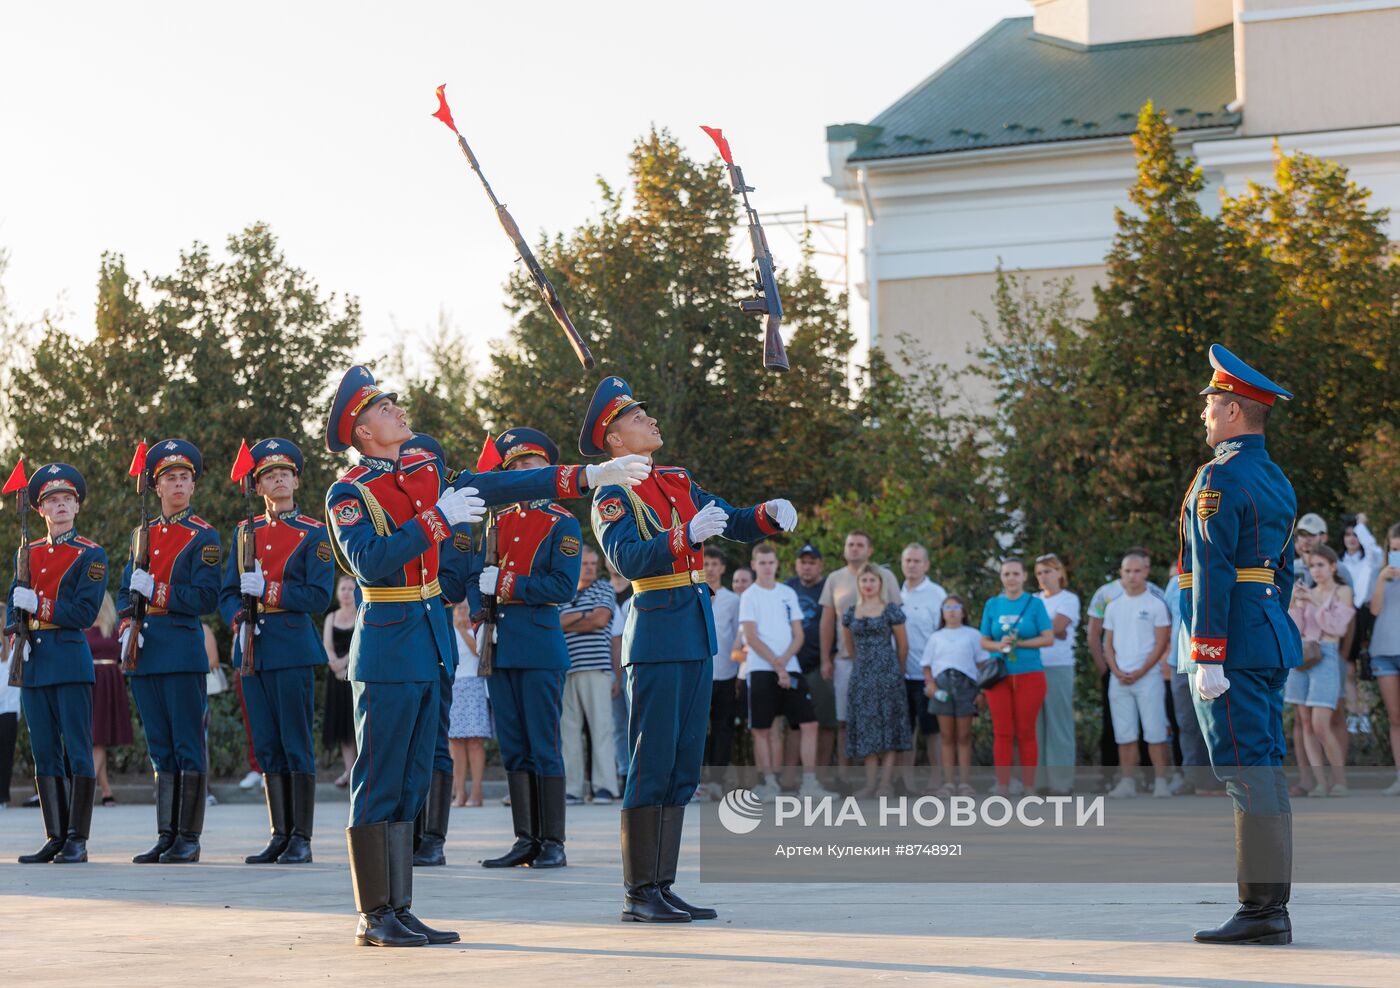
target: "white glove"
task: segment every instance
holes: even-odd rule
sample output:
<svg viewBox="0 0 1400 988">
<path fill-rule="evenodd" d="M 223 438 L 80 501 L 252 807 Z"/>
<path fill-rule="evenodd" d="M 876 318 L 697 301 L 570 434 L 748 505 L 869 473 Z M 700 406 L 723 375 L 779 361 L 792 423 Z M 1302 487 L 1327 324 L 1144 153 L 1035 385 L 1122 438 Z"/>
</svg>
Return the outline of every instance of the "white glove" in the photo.
<svg viewBox="0 0 1400 988">
<path fill-rule="evenodd" d="M 728 517 L 725 511 L 716 504 L 712 502 L 700 510 L 690 521 L 687 530 L 687 537 L 691 543 L 702 543 L 707 539 L 723 532 L 727 524 Z"/>
<path fill-rule="evenodd" d="M 132 573 L 129 584 L 129 591 L 140 594 L 148 600 L 154 597 L 155 581 L 153 575 L 141 568 L 135 568 Z"/>
<path fill-rule="evenodd" d="M 11 636 L 4 653 L 4 657 L 9 659 L 10 661 L 27 662 L 29 658 L 31 650 L 31 646 L 28 641 L 22 642 L 22 647 L 18 656 L 14 655 L 14 647 L 15 645 L 14 636 Z"/>
<path fill-rule="evenodd" d="M 239 633 L 239 641 L 242 654 L 246 655 L 248 647 L 248 637 L 249 623 L 245 621 L 240 624 Z M 252 627 L 253 633 L 256 636 L 261 634 L 261 629 L 255 623 Z"/>
<path fill-rule="evenodd" d="M 478 492 L 473 486 L 465 488 L 450 490 L 439 499 L 435 506 L 450 526 L 454 527 L 463 524 L 474 524 L 480 522 L 486 515 L 485 501 L 477 496 Z"/>
<path fill-rule="evenodd" d="M 780 498 L 768 501 L 765 506 L 768 514 L 778 525 L 784 531 L 792 531 L 796 528 L 798 516 L 795 508 L 789 500 Z"/>
<path fill-rule="evenodd" d="M 260 562 L 255 561 L 255 570 L 250 573 L 243 573 L 240 577 L 240 593 L 261 599 L 266 589 L 266 583 Z"/>
<path fill-rule="evenodd" d="M 1210 701 L 1218 697 L 1228 690 L 1230 686 L 1229 680 L 1225 675 L 1222 665 L 1201 663 L 1197 665 L 1196 688 L 1199 695 L 1203 700 Z"/>
<path fill-rule="evenodd" d="M 475 632 L 474 637 L 475 651 L 478 657 L 482 654 L 487 630 L 487 626 L 484 621 L 478 627 Z"/>
<path fill-rule="evenodd" d="M 122 631 L 119 641 L 119 654 L 125 655 L 131 632 L 129 626 L 126 630 Z M 138 636 L 138 648 L 144 647 L 144 635 Z"/>
<path fill-rule="evenodd" d="M 647 477 L 651 471 L 651 466 L 646 457 L 638 454 L 628 454 L 600 464 L 591 464 L 584 466 L 589 488 L 593 490 L 606 486 L 615 485 L 634 487 Z"/>
<path fill-rule="evenodd" d="M 15 608 L 34 614 L 38 612 L 38 594 L 30 587 L 16 587 L 13 592 L 12 603 Z"/>
<path fill-rule="evenodd" d="M 498 566 L 486 566 L 480 575 L 478 584 L 480 592 L 484 595 L 490 596 L 495 594 L 498 586 L 500 570 Z"/>
</svg>

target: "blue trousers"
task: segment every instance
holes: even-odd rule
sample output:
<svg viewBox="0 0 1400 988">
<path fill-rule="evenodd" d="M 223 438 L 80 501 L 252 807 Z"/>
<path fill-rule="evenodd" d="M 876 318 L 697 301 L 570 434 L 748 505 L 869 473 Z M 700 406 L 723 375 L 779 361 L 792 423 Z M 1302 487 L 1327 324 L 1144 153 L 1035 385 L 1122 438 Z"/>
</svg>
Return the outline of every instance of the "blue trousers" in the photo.
<svg viewBox="0 0 1400 988">
<path fill-rule="evenodd" d="M 312 736 L 314 716 L 314 666 L 257 671 L 255 675 L 241 677 L 241 684 L 248 713 L 254 751 L 259 765 L 265 774 L 315 773 Z"/>
<path fill-rule="evenodd" d="M 129 681 L 146 736 L 151 762 L 156 772 L 186 772 L 205 773 L 207 768 L 204 729 L 207 704 L 206 674 L 202 672 L 182 672 L 131 676 Z"/>
<path fill-rule="evenodd" d="M 445 666 L 439 665 L 439 684 L 438 689 L 439 703 L 437 727 L 432 768 L 433 772 L 454 773 L 448 734 L 450 719 L 450 711 L 453 695 L 453 680 L 448 676 Z"/>
<path fill-rule="evenodd" d="M 29 726 L 36 776 L 65 777 L 64 756 L 66 751 L 69 768 L 74 776 L 93 777 L 95 773 L 92 752 L 93 685 L 89 683 L 69 683 L 49 686 L 23 688 L 21 694 L 24 717 Z"/>
<path fill-rule="evenodd" d="M 625 685 L 612 699 L 612 709 L 614 729 L 614 740 L 616 771 L 619 779 L 626 779 L 630 762 L 630 751 L 627 728 L 629 713 L 628 694 Z"/>
<path fill-rule="evenodd" d="M 1288 671 L 1282 667 L 1271 669 L 1231 669 L 1226 672 L 1231 687 L 1215 700 L 1205 701 L 1192 689 L 1193 702 L 1214 772 L 1241 811 L 1248 814 L 1277 815 L 1291 810 L 1286 776 L 1282 767 L 1286 744 L 1282 720 L 1283 689 Z"/>
<path fill-rule="evenodd" d="M 543 776 L 561 776 L 565 775 L 560 728 L 562 701 L 566 670 L 496 668 L 490 679 L 490 693 L 498 741 L 505 770 L 515 772 L 530 772 Z"/>
<path fill-rule="evenodd" d="M 426 800 L 430 782 L 439 712 L 438 681 L 402 683 L 374 683 L 352 682 L 358 752 L 351 774 L 350 826 L 363 826 L 374 823 L 412 821 Z"/>
<path fill-rule="evenodd" d="M 708 723 L 712 684 L 712 658 L 701 661 L 647 662 L 625 666 L 629 709 L 628 734 L 631 756 L 623 802 L 624 808 L 655 805 L 671 806 L 687 804 L 699 782 Z"/>
</svg>

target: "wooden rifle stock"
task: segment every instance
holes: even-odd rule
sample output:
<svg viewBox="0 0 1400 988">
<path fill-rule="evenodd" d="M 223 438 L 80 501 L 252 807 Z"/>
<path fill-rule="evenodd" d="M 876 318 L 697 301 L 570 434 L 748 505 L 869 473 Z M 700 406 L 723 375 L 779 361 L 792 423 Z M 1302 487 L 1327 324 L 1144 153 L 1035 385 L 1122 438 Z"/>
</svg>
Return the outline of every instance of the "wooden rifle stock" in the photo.
<svg viewBox="0 0 1400 988">
<path fill-rule="evenodd" d="M 242 600 L 246 633 L 242 653 L 240 675 L 254 675 L 256 671 L 255 656 L 259 598 L 244 593 Z M 254 573 L 256 566 L 256 538 L 254 506 L 252 497 L 253 477 L 251 471 L 245 479 L 245 495 L 248 513 L 246 533 L 239 546 L 240 558 L 240 572 Z"/>
<path fill-rule="evenodd" d="M 20 687 L 23 683 L 23 662 L 31 637 L 28 612 L 17 610 L 13 634 L 8 681 L 9 686 Z M 17 495 L 17 503 L 20 522 L 20 549 L 17 562 L 15 582 L 17 587 L 29 587 L 31 578 L 28 521 L 29 506 L 27 489 L 22 488 Z"/>
<path fill-rule="evenodd" d="M 133 564 L 134 568 L 148 569 L 150 564 L 149 511 L 149 485 L 146 471 L 143 467 L 137 478 L 137 488 L 141 499 L 140 524 L 138 529 Z M 122 657 L 123 668 L 127 671 L 135 671 L 138 665 L 141 634 L 148 607 L 147 599 L 139 593 L 132 596 L 132 613 L 128 627 L 129 634 Z"/>
<path fill-rule="evenodd" d="M 495 594 L 483 595 L 482 643 L 479 656 L 478 675 L 484 677 L 492 675 L 496 648 L 498 609 L 498 600 Z M 499 566 L 498 534 L 494 511 L 485 529 L 484 542 L 484 562 L 486 566 Z"/>
</svg>

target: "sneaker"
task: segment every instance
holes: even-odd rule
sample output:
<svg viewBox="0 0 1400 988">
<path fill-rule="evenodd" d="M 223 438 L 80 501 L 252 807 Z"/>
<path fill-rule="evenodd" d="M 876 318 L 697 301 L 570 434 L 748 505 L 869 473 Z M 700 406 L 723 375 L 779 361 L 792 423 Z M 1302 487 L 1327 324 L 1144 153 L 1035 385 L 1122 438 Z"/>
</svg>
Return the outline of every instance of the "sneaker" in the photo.
<svg viewBox="0 0 1400 988">
<path fill-rule="evenodd" d="M 774 801 L 781 791 L 775 783 L 765 782 L 756 786 L 752 791 L 755 797 L 762 802 L 770 802 Z"/>
<path fill-rule="evenodd" d="M 1174 795 L 1166 779 L 1159 776 L 1155 779 L 1153 793 L 1153 798 L 1170 798 Z"/>
<path fill-rule="evenodd" d="M 821 798 L 837 795 L 832 791 L 827 789 L 821 785 L 819 781 L 814 778 L 812 779 L 803 781 L 797 791 L 798 795 L 804 797 Z"/>
<path fill-rule="evenodd" d="M 1400 777 L 1397 777 L 1396 781 L 1388 787 L 1380 792 L 1380 795 L 1385 796 L 1400 796 Z"/>
<path fill-rule="evenodd" d="M 1176 795 L 1182 792 L 1187 786 L 1187 782 L 1184 774 L 1177 772 L 1171 779 L 1168 785 L 1168 790 L 1171 795 Z"/>
<path fill-rule="evenodd" d="M 701 803 L 710 801 L 710 797 L 707 785 L 702 784 L 696 787 L 689 802 L 694 802 Z"/>
<path fill-rule="evenodd" d="M 1325 783 L 1319 783 L 1317 786 L 1307 793 L 1308 797 L 1317 798 L 1324 798 L 1328 796 L 1328 791 Z"/>
<path fill-rule="evenodd" d="M 579 806 L 584 805 L 585 800 L 581 797 L 573 794 L 566 793 L 565 798 L 565 802 L 566 806 Z"/>
<path fill-rule="evenodd" d="M 719 783 L 713 782 L 708 785 L 708 797 L 710 801 L 718 802 L 722 800 L 726 794 L 726 789 Z"/>
<path fill-rule="evenodd" d="M 1011 794 L 1012 790 L 999 784 L 995 783 L 988 788 L 987 792 L 989 795 L 1005 797 Z"/>
<path fill-rule="evenodd" d="M 245 790 L 249 790 L 263 785 L 263 777 L 259 772 L 249 771 L 245 776 L 238 784 L 239 788 Z"/>
<path fill-rule="evenodd" d="M 1018 778 L 1012 778 L 1009 789 L 1010 795 L 1022 795 L 1025 790 L 1022 780 Z"/>
<path fill-rule="evenodd" d="M 611 804 L 614 800 L 614 795 L 608 790 L 604 789 L 594 790 L 592 801 L 594 804 L 605 805 Z"/>
<path fill-rule="evenodd" d="M 1328 793 L 1329 797 L 1338 798 L 1346 797 L 1350 795 L 1350 791 L 1346 785 L 1339 784 L 1333 786 Z"/>
<path fill-rule="evenodd" d="M 212 792 L 207 794 L 206 799 L 206 805 L 210 807 L 220 805 L 215 795 Z"/>
<path fill-rule="evenodd" d="M 1123 777 L 1115 787 L 1108 792 L 1108 797 L 1117 799 L 1124 798 L 1134 798 L 1137 794 L 1137 790 L 1135 780 L 1128 777 Z"/>
</svg>

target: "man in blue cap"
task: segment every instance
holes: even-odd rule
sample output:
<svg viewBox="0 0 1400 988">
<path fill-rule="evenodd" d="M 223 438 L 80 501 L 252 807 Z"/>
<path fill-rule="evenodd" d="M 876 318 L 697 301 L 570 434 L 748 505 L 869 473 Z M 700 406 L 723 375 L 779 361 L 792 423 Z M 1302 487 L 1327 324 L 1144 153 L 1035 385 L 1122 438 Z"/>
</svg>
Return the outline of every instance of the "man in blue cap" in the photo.
<svg viewBox="0 0 1400 988">
<path fill-rule="evenodd" d="M 518 503 L 497 514 L 499 565 L 482 567 L 478 583 L 479 593 L 498 599 L 497 649 L 490 683 L 494 718 L 509 790 L 516 841 L 504 855 L 481 862 L 487 868 L 514 867 L 551 868 L 565 866 L 565 782 L 560 730 L 564 683 L 571 662 L 561 627 L 559 606 L 572 600 L 580 576 L 581 530 L 578 521 L 563 505 L 544 499 Z M 529 428 L 512 428 L 493 440 L 500 471 L 534 470 L 554 465 L 559 459 L 558 447 L 545 433 Z"/>
<path fill-rule="evenodd" d="M 57 463 L 45 465 L 28 482 L 28 498 L 46 522 L 47 536 L 27 546 L 31 562 L 29 587 L 11 585 L 6 625 L 27 621 L 31 638 L 28 654 L 13 659 L 23 663 L 21 703 L 29 727 L 36 784 L 47 840 L 39 852 L 19 857 L 19 863 L 85 863 L 94 799 L 95 775 L 92 753 L 93 661 L 84 631 L 95 622 L 106 588 L 107 556 L 98 544 L 79 535 L 74 523 L 86 494 L 84 477 L 70 464 Z M 72 778 L 65 780 L 65 755 Z"/>
<path fill-rule="evenodd" d="M 333 556 L 325 524 L 301 512 L 295 501 L 305 460 L 300 449 L 287 438 L 269 438 L 256 443 L 250 450 L 257 493 L 265 499 L 266 511 L 254 519 L 251 533 L 246 520 L 238 524 L 220 598 L 220 613 L 235 631 L 233 665 L 242 672 L 242 687 L 257 761 L 262 770 L 271 837 L 264 850 L 244 858 L 246 863 L 310 864 L 316 785 L 313 739 L 315 670 L 327 662 L 316 621 L 329 608 L 334 582 Z M 248 675 L 243 660 L 249 627 L 243 605 L 244 595 L 258 599 L 254 672 Z M 245 570 L 243 546 L 252 537 L 256 562 L 252 571 Z"/>
<path fill-rule="evenodd" d="M 395 394 L 383 392 L 367 368 L 354 366 L 345 374 L 334 397 L 327 425 L 326 448 L 337 453 L 355 446 L 360 461 L 327 491 L 326 510 L 335 548 L 346 570 L 354 575 L 364 602 L 358 612 L 349 661 L 359 754 L 352 769 L 351 813 L 347 836 L 359 923 L 356 938 L 359 945 L 407 947 L 458 941 L 456 932 L 431 930 L 412 914 L 413 821 L 428 794 L 440 714 L 439 683 L 451 679 L 456 661 L 454 634 L 441 600 L 440 545 L 465 526 L 482 520 L 486 505 L 549 497 L 575 497 L 604 484 L 632 485 L 650 473 L 643 457 L 620 458 L 602 466 L 568 466 L 448 478 L 446 469 L 432 453 L 401 453 L 414 436 Z"/>
<path fill-rule="evenodd" d="M 703 567 L 703 542 L 714 536 L 749 543 L 796 527 L 797 514 L 790 501 L 779 499 L 741 510 L 699 487 L 681 467 L 658 467 L 635 488 L 599 487 L 594 496 L 592 527 L 613 569 L 632 583 L 634 600 L 623 635 L 622 654 L 631 713 L 627 730 L 632 752 L 621 817 L 625 897 L 622 919 L 643 922 L 678 922 L 717 918 L 716 910 L 690 905 L 674 892 L 685 809 L 699 783 L 712 687 L 712 659 L 718 643 Z M 651 456 L 664 444 L 656 421 L 622 378 L 609 376 L 598 385 L 583 422 L 578 445 L 584 456 Z"/>
<path fill-rule="evenodd" d="M 1214 770 L 1234 800 L 1239 911 L 1220 927 L 1195 933 L 1198 943 L 1291 943 L 1291 923 L 1287 908 L 1291 886 L 1292 840 L 1288 786 L 1282 767 L 1286 744 L 1282 721 L 1283 688 L 1289 669 L 1301 663 L 1300 635 L 1288 613 L 1294 583 L 1292 533 L 1297 501 L 1291 484 L 1266 452 L 1264 431 L 1274 401 L 1293 396 L 1217 343 L 1209 349 L 1213 373 L 1201 415 L 1214 457 L 1200 467 L 1182 505 L 1180 517 L 1180 576 L 1183 655 L 1178 660 L 1179 670 L 1193 677 L 1193 699 Z"/>
<path fill-rule="evenodd" d="M 158 842 L 132 859 L 136 863 L 185 863 L 198 861 L 207 790 L 204 726 L 208 664 L 201 616 L 217 610 L 220 585 L 221 544 L 217 530 L 195 514 L 190 502 L 202 471 L 202 456 L 194 444 L 182 439 L 169 439 L 152 446 L 146 458 L 147 476 L 161 503 L 161 514 L 147 525 L 150 550 L 149 570 L 135 566 L 137 532 L 132 536 L 132 554 L 124 568 L 117 600 L 118 611 L 129 617 L 133 596 L 139 594 L 149 602 L 140 636 L 137 668 L 129 673 L 132 693 L 143 724 L 156 780 Z M 123 654 L 130 631 L 129 621 L 123 621 L 121 639 Z"/>
</svg>

